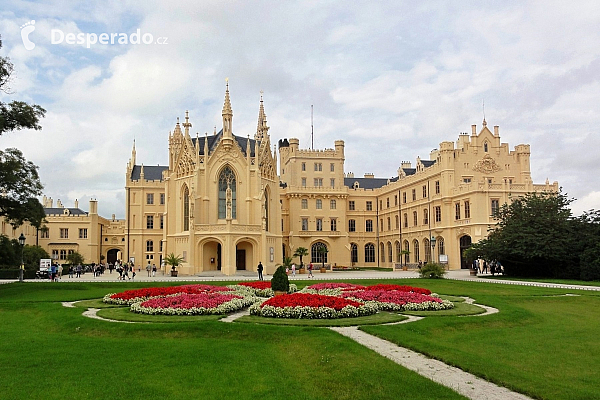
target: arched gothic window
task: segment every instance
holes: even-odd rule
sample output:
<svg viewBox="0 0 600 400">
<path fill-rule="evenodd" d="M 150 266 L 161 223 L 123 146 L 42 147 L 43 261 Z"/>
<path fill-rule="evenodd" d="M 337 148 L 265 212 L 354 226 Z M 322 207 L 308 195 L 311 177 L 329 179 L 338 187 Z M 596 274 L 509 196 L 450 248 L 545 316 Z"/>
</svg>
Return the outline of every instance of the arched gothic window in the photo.
<svg viewBox="0 0 600 400">
<path fill-rule="evenodd" d="M 352 242 L 351 247 L 351 262 L 353 263 L 357 263 L 358 261 L 358 248 L 356 244 Z"/>
<path fill-rule="evenodd" d="M 395 243 L 396 258 L 396 262 L 400 263 L 401 261 L 401 248 L 400 243 L 401 242 L 397 241 Z"/>
<path fill-rule="evenodd" d="M 315 242 L 311 247 L 311 262 L 314 263 L 327 263 L 327 253 L 326 251 L 322 251 L 323 247 L 327 251 L 327 247 L 325 243 L 319 242 Z"/>
<path fill-rule="evenodd" d="M 375 262 L 375 248 L 374 244 L 370 243 L 369 243 L 365 245 L 365 262 Z"/>
<path fill-rule="evenodd" d="M 230 167 L 226 166 L 219 175 L 218 187 L 219 191 L 218 208 L 218 219 L 225 219 L 227 216 L 227 204 L 228 200 L 231 200 L 231 218 L 236 219 L 236 178 L 234 173 Z M 228 189 L 230 189 L 230 199 L 228 199 Z"/>
<path fill-rule="evenodd" d="M 265 218 L 265 227 L 266 231 L 269 231 L 269 198 L 267 190 L 265 190 L 264 197 Z"/>
<path fill-rule="evenodd" d="M 419 248 L 419 242 L 418 240 L 414 240 L 413 242 L 414 252 L 413 250 L 414 258 L 414 262 L 417 263 L 420 261 Z"/>
<path fill-rule="evenodd" d="M 188 231 L 189 229 L 189 190 L 186 185 L 184 189 L 183 196 L 183 231 Z"/>
</svg>

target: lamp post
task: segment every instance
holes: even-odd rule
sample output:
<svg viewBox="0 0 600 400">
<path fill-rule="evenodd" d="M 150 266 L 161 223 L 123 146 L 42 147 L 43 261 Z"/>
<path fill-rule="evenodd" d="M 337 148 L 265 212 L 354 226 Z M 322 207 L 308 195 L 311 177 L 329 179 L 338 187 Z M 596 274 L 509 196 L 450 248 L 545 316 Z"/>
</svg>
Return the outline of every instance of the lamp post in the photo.
<svg viewBox="0 0 600 400">
<path fill-rule="evenodd" d="M 21 247 L 22 251 L 22 256 L 21 263 L 19 271 L 19 281 L 23 283 L 24 265 L 23 251 L 26 239 L 22 232 L 18 239 L 18 241 Z"/>
<path fill-rule="evenodd" d="M 430 241 L 432 249 L 432 262 L 436 263 L 435 262 L 435 252 L 436 238 L 433 236 L 431 236 Z"/>
</svg>

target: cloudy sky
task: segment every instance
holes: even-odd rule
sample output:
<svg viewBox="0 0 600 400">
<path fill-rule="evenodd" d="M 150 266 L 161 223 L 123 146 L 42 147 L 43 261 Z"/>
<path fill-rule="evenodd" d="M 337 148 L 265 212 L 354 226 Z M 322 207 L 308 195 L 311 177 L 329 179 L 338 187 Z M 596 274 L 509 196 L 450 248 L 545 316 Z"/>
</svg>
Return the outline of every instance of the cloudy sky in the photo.
<svg viewBox="0 0 600 400">
<path fill-rule="evenodd" d="M 346 170 L 360 176 L 369 171 L 380 177 L 393 177 L 402 160 L 428 159 L 430 151 L 442 141 L 455 141 L 460 132 L 470 132 L 470 124 L 481 126 L 483 101 L 488 125 L 499 125 L 501 139 L 512 147 L 520 143 L 531 143 L 533 182 L 558 181 L 568 195 L 576 198 L 574 213 L 600 207 L 600 112 L 600 8 L 595 1 L 518 2 L 283 1 L 92 1 L 79 2 L 59 1 L 31 2 L 4 0 L 0 14 L 1 56 L 9 56 L 15 68 L 10 94 L 0 94 L 2 101 L 17 99 L 39 104 L 47 110 L 42 130 L 14 132 L 0 137 L 0 148 L 16 146 L 39 167 L 46 194 L 70 207 L 77 197 L 86 211 L 89 198 L 98 198 L 100 215 L 124 217 L 125 171 L 135 137 L 139 164 L 167 164 L 167 138 L 177 119 L 189 110 L 193 133 L 211 132 L 216 124 L 220 129 L 225 79 L 229 77 L 235 134 L 243 136 L 255 134 L 260 93 L 262 89 L 272 142 L 285 137 L 299 137 L 302 148 L 310 147 L 310 108 L 314 104 L 315 148 L 332 148 L 337 138 L 346 142 Z M 135 41 L 137 32 L 151 44 L 119 44 L 120 33 Z M 84 44 L 67 44 L 68 34 L 83 34 Z M 90 43 L 102 33 L 107 33 L 109 44 Z M 30 31 L 27 39 L 36 46 L 23 42 L 23 34 Z"/>
</svg>

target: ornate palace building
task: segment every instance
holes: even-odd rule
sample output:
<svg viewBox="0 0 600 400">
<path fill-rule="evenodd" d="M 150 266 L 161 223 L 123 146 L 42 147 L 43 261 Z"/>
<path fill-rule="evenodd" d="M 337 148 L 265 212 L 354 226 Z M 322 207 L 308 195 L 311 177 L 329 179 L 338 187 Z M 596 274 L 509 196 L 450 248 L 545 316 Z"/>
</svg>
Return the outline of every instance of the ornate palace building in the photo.
<svg viewBox="0 0 600 400">
<path fill-rule="evenodd" d="M 404 267 L 432 260 L 444 263 L 451 269 L 467 268 L 461 251 L 486 236 L 489 226 L 494 224 L 493 212 L 512 198 L 536 191 L 559 191 L 558 183 L 534 184 L 530 175 L 530 145 L 520 144 L 512 149 L 500 141 L 499 126 L 489 129 L 485 120 L 480 128 L 472 124 L 471 134 L 461 133 L 456 142 L 444 141 L 426 159 L 417 158 L 415 164 L 402 160 L 394 177 L 378 178 L 369 173 L 360 178 L 344 171 L 344 141 L 336 140 L 332 149 L 315 150 L 301 149 L 298 138 L 279 139 L 277 152 L 272 150 L 262 96 L 260 100 L 256 132 L 235 136 L 229 90 L 227 85 L 222 113 L 222 130 L 201 136 L 190 132 L 192 126 L 187 111 L 183 124 L 178 121 L 169 136 L 169 160 L 166 166 L 148 166 L 137 163 L 135 145 L 126 170 L 126 220 L 105 219 L 97 215 L 95 201 L 90 201 L 90 212 L 64 208 L 57 210 L 45 200 L 49 231 L 39 243 L 59 259 L 70 250 L 81 251 L 88 262 L 99 262 L 101 254 L 108 261 L 127 258 L 142 266 L 149 262 L 160 266 L 165 255 L 173 253 L 184 258 L 180 273 L 191 275 L 213 270 L 230 276 L 241 270 L 255 271 L 260 261 L 270 275 L 285 256 L 291 256 L 300 246 L 309 250 L 308 261 L 341 266 Z M 69 238 L 63 238 L 64 229 L 68 229 Z M 71 240 L 71 231 L 78 240 Z"/>
</svg>

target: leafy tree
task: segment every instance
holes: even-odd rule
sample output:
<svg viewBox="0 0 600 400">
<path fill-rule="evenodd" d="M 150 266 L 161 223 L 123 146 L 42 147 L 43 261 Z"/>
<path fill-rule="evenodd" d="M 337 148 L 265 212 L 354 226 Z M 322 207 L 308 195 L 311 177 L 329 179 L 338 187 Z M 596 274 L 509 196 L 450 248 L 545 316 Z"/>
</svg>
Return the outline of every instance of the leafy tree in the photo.
<svg viewBox="0 0 600 400">
<path fill-rule="evenodd" d="M 516 276 L 561 277 L 579 277 L 579 261 L 573 250 L 577 247 L 577 235 L 574 231 L 575 225 L 568 205 L 573 201 L 561 192 L 557 193 L 544 193 L 531 193 L 513 200 L 511 204 L 504 204 L 495 215 L 498 220 L 497 225 L 491 229 L 489 237 L 473 245 L 466 255 L 470 258 L 478 256 L 488 260 L 499 260 L 504 267 L 505 274 Z"/>
<path fill-rule="evenodd" d="M 24 262 L 26 269 L 36 269 L 39 267 L 39 263 L 40 259 L 50 259 L 50 256 L 42 247 L 33 245 L 25 245 L 23 249 L 23 256 Z"/>
<path fill-rule="evenodd" d="M 70 264 L 75 265 L 84 263 L 84 257 L 78 252 L 74 252 L 68 255 L 67 256 L 66 261 Z"/>
<path fill-rule="evenodd" d="M 0 235 L 0 267 L 14 268 L 20 265 L 21 259 L 21 251 L 19 243 L 16 239 L 11 240 L 6 235 Z"/>
<path fill-rule="evenodd" d="M 26 160 L 18 149 L 11 148 L 0 152 L 0 199 L 0 217 L 4 217 L 15 226 L 21 225 L 24 221 L 28 221 L 39 228 L 43 220 L 43 209 L 35 197 L 41 195 L 42 188 L 37 171 L 37 166 Z M 21 101 L 13 101 L 6 103 L 0 101 L 0 136 L 5 133 L 25 129 L 31 129 L 40 130 L 39 120 L 45 116 L 45 110 L 37 105 L 30 105 Z M 13 70 L 13 66 L 8 58 L 0 57 L 0 90 L 10 95 L 8 85 Z M 0 38 L 0 50 L 3 45 Z"/>
<path fill-rule="evenodd" d="M 273 275 L 271 282 L 271 286 L 272 290 L 276 291 L 289 292 L 289 279 L 286 273 L 286 269 L 285 265 L 280 265 L 277 269 Z M 289 256 L 288 258 L 292 259 Z"/>
<path fill-rule="evenodd" d="M 299 257 L 300 259 L 300 265 L 302 268 L 303 264 L 303 257 L 308 255 L 309 254 L 308 249 L 307 249 L 303 247 L 298 247 L 294 253 L 293 256 L 295 257 Z"/>
</svg>

